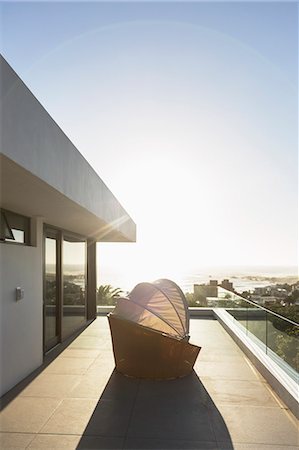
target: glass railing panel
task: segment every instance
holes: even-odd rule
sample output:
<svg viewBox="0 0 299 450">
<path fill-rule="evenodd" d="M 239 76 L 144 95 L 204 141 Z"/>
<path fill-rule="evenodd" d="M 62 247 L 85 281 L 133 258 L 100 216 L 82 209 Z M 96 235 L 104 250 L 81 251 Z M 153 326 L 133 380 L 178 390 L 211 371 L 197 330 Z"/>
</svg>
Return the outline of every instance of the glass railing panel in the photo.
<svg viewBox="0 0 299 450">
<path fill-rule="evenodd" d="M 282 360 L 290 366 L 293 370 L 297 372 L 297 378 L 298 380 L 299 364 L 299 326 L 269 312 L 267 312 L 267 354 L 279 364 L 279 359 Z"/>
<path fill-rule="evenodd" d="M 227 308 L 225 308 L 227 312 L 231 315 L 235 322 L 238 326 L 244 329 L 243 331 L 246 331 L 247 325 L 247 309 L 248 311 L 247 305 L 245 305 L 240 302 L 235 302 L 234 304 Z"/>
<path fill-rule="evenodd" d="M 260 308 L 258 305 L 254 305 L 247 302 L 247 334 L 250 338 L 262 348 L 266 351 L 267 341 L 267 314 L 265 310 Z"/>
<path fill-rule="evenodd" d="M 219 287 L 218 290 L 218 301 L 216 306 L 220 308 L 224 308 L 229 314 L 237 325 L 246 332 L 247 328 L 248 304 L 243 298 L 232 292 L 226 290 L 226 289 Z"/>
<path fill-rule="evenodd" d="M 225 289 L 218 287 L 218 298 L 215 302 L 215 306 L 225 309 L 236 325 L 256 344 L 273 360 L 293 379 L 298 382 L 299 362 L 299 324 L 255 303 Z"/>
</svg>

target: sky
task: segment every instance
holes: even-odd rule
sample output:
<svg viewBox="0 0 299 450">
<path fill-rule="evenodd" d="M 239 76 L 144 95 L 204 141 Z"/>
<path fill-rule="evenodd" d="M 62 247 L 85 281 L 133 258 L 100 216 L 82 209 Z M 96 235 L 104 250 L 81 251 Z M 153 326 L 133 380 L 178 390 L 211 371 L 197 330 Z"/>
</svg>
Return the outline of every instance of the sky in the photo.
<svg viewBox="0 0 299 450">
<path fill-rule="evenodd" d="M 137 244 L 98 244 L 99 278 L 102 282 L 129 283 L 197 271 L 204 267 L 235 266 L 298 266 L 298 8 L 296 3 L 282 3 L 128 2 L 119 3 L 3 2 L 1 6 L 1 51 L 4 56 L 116 196 L 137 224 Z"/>
</svg>

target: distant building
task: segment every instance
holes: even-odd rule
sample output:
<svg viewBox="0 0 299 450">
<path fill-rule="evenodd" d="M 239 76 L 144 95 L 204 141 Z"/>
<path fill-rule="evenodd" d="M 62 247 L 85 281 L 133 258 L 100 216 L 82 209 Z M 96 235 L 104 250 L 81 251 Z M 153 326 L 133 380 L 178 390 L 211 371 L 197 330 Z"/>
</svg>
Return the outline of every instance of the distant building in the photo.
<svg viewBox="0 0 299 450">
<path fill-rule="evenodd" d="M 280 303 L 281 299 L 274 296 L 264 295 L 259 295 L 253 294 L 250 296 L 250 300 L 260 305 L 266 306 L 272 304 Z"/>
<path fill-rule="evenodd" d="M 269 288 L 267 287 L 256 287 L 254 290 L 253 294 L 259 296 L 261 296 L 269 293 Z"/>
<path fill-rule="evenodd" d="M 197 285 L 199 284 L 194 284 L 194 297 L 200 301 L 202 301 L 200 300 L 206 301 L 207 297 L 218 297 L 218 281 L 216 280 L 210 280 L 209 284 L 205 284 Z"/>
<path fill-rule="evenodd" d="M 286 298 L 288 295 L 288 293 L 286 289 L 284 288 L 275 288 L 271 290 L 271 295 L 273 295 L 280 298 Z"/>
<path fill-rule="evenodd" d="M 273 304 L 280 303 L 281 299 L 274 296 L 266 296 L 261 298 L 264 300 L 264 303 L 263 303 L 265 306 Z"/>
<path fill-rule="evenodd" d="M 254 289 L 253 295 L 262 296 L 270 296 L 282 299 L 282 298 L 286 298 L 288 295 L 288 293 L 286 289 L 275 286 L 267 286 L 265 287 L 258 287 Z"/>
<path fill-rule="evenodd" d="M 225 279 L 222 281 L 220 286 L 227 290 L 232 291 L 234 290 L 233 285 L 233 283 L 228 280 L 230 279 Z"/>
</svg>

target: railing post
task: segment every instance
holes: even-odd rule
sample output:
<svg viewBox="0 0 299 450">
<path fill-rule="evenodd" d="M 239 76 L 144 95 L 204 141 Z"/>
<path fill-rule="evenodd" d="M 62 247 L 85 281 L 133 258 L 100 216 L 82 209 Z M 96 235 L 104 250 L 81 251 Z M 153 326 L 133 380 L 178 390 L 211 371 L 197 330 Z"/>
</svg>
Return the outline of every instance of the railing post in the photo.
<svg viewBox="0 0 299 450">
<path fill-rule="evenodd" d="M 246 335 L 248 335 L 248 306 L 246 306 Z"/>
<path fill-rule="evenodd" d="M 268 314 L 266 310 L 266 356 L 268 353 Z"/>
</svg>

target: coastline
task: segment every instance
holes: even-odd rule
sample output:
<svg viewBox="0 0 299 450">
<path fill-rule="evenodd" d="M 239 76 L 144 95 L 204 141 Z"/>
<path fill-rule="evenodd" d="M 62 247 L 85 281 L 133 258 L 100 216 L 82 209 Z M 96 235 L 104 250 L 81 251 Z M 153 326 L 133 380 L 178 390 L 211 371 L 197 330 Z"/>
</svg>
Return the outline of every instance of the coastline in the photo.
<svg viewBox="0 0 299 450">
<path fill-rule="evenodd" d="M 139 279 L 124 272 L 112 271 L 108 269 L 101 270 L 101 276 L 98 275 L 98 285 L 105 284 L 109 284 L 115 287 L 119 287 L 125 291 L 130 291 L 137 283 L 145 281 L 152 281 L 159 278 L 170 278 L 178 284 L 184 292 L 193 292 L 193 285 L 207 283 L 212 279 L 216 279 L 220 282 L 226 278 L 233 282 L 235 290 L 240 293 L 246 290 L 252 290 L 257 287 L 261 287 L 278 284 L 295 284 L 299 279 L 297 267 L 244 267 L 240 268 L 234 267 L 223 267 L 221 268 L 204 268 L 196 270 L 191 270 L 186 273 L 177 274 L 173 273 L 169 273 L 157 274 L 155 277 Z"/>
</svg>

